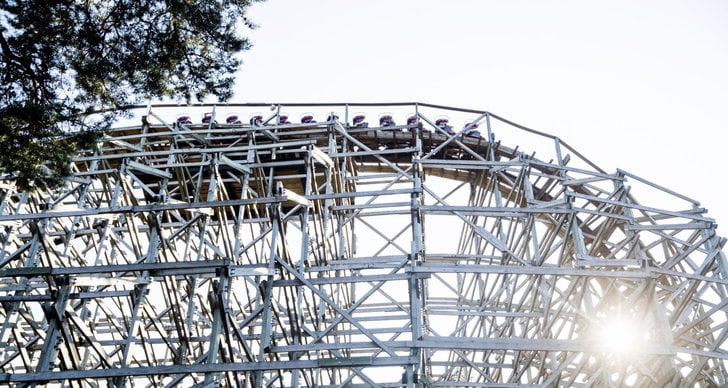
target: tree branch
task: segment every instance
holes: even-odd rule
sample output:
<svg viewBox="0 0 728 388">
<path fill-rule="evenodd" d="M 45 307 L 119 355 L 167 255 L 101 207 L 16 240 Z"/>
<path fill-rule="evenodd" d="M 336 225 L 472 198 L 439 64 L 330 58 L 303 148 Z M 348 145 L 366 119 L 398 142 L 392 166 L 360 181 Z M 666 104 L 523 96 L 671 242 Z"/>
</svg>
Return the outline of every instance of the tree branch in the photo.
<svg viewBox="0 0 728 388">
<path fill-rule="evenodd" d="M 0 46 L 2 50 L 4 56 L 19 62 L 21 58 L 14 54 L 9 44 L 3 34 L 4 30 L 0 29 Z"/>
</svg>

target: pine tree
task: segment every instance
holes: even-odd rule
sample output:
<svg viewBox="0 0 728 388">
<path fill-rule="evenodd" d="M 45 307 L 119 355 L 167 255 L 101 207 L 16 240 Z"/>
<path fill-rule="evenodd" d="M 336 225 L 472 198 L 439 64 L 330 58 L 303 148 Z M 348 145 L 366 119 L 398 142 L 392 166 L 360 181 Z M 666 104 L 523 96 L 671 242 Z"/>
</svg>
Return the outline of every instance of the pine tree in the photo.
<svg viewBox="0 0 728 388">
<path fill-rule="evenodd" d="M 255 0 L 25 0 L 0 0 L 0 179 L 13 179 L 20 189 L 51 188 L 61 185 L 69 174 L 69 161 L 78 149 L 90 146 L 126 107 L 146 99 L 165 98 L 183 99 L 189 102 L 212 96 L 223 102 L 231 97 L 235 73 L 241 65 L 237 53 L 250 48 L 250 42 L 240 33 L 254 27 L 244 15 Z M 103 120 L 83 121 L 89 112 L 106 112 Z"/>
</svg>

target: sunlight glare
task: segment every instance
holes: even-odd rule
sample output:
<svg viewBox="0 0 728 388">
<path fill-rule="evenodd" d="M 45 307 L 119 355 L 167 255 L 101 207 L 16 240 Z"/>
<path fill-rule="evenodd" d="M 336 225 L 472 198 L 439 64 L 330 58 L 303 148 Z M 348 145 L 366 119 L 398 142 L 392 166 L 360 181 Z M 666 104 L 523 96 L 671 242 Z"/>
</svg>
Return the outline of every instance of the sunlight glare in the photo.
<svg viewBox="0 0 728 388">
<path fill-rule="evenodd" d="M 643 339 L 638 335 L 638 327 L 632 321 L 625 319 L 614 319 L 602 323 L 598 328 L 598 340 L 600 345 L 606 351 L 614 353 L 628 353 L 638 350 Z"/>
</svg>

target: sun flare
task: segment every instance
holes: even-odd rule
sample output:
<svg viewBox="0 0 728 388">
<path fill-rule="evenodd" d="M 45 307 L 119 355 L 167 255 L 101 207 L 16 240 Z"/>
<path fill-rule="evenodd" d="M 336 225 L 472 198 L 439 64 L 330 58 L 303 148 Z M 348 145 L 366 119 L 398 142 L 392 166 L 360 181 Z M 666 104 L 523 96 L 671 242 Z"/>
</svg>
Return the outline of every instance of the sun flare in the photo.
<svg viewBox="0 0 728 388">
<path fill-rule="evenodd" d="M 639 351 L 645 344 L 647 335 L 641 332 L 640 325 L 630 319 L 622 318 L 616 318 L 606 320 L 597 325 L 595 334 L 599 346 L 605 351 L 612 353 L 631 353 Z"/>
<path fill-rule="evenodd" d="M 623 320 L 618 320 L 616 321 L 605 322 L 600 329 L 599 337 L 601 343 L 605 349 L 611 352 L 617 352 L 622 353 L 632 351 L 635 344 L 636 337 L 633 330 L 627 322 Z"/>
</svg>

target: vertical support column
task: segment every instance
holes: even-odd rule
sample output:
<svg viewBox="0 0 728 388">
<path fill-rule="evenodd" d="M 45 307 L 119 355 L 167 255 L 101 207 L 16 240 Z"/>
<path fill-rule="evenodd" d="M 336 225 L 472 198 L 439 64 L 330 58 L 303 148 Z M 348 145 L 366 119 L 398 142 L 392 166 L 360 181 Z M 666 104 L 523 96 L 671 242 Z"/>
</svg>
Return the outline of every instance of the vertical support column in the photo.
<svg viewBox="0 0 728 388">
<path fill-rule="evenodd" d="M 234 229 L 235 236 L 234 249 L 233 248 L 234 255 L 233 260 L 237 260 L 240 254 L 241 256 L 243 220 L 245 213 L 245 206 L 240 206 L 237 213 Z M 248 199 L 248 190 L 249 190 L 252 171 L 246 166 L 247 169 L 243 171 L 243 176 L 241 188 L 241 194 L 240 199 Z M 249 165 L 255 161 L 255 153 L 253 149 L 254 143 L 252 137 L 248 143 L 249 150 L 247 152 L 246 164 Z"/>
<path fill-rule="evenodd" d="M 213 289 L 208 295 L 208 299 L 212 313 L 212 329 L 210 333 L 207 355 L 207 364 L 213 364 L 217 362 L 221 328 L 224 317 L 224 308 L 227 298 L 225 298 L 228 285 L 227 270 L 226 268 L 218 272 L 219 279 L 213 283 Z M 207 202 L 214 202 L 217 200 L 218 170 L 219 158 L 216 156 L 210 160 L 210 181 L 207 188 Z M 202 261 L 205 259 L 204 255 L 206 234 L 210 216 L 203 213 L 199 236 L 199 246 L 197 250 L 197 261 Z M 220 374 L 216 372 L 205 373 L 205 385 L 209 384 L 215 381 Z M 192 317 L 192 310 L 195 304 L 191 302 L 194 298 L 190 294 L 189 301 L 188 319 Z M 195 294 L 196 281 L 193 277 L 190 287 L 190 292 Z"/>
<path fill-rule="evenodd" d="M 495 202 L 497 207 L 503 207 L 503 200 L 502 195 L 499 189 L 499 180 L 497 171 L 491 170 L 490 172 L 493 185 L 493 194 L 495 198 Z M 497 217 L 495 222 L 497 226 L 498 237 L 502 242 L 507 242 L 507 235 L 503 229 L 500 217 Z M 505 252 L 502 258 L 505 258 Z"/>
<path fill-rule="evenodd" d="M 261 328 L 261 339 L 258 360 L 260 362 L 265 362 L 266 355 L 269 351 L 272 342 L 273 326 L 272 300 L 273 285 L 277 252 L 278 236 L 280 228 L 280 221 L 279 204 L 274 204 L 269 206 L 269 210 L 271 221 L 271 235 L 270 248 L 268 260 L 268 274 L 266 278 L 260 285 L 260 291 L 262 295 L 263 305 Z M 254 385 L 256 387 L 262 387 L 263 379 L 263 370 L 256 370 Z"/>
<path fill-rule="evenodd" d="M 410 270 L 408 280 L 410 307 L 410 318 L 412 341 L 413 343 L 422 338 L 423 332 L 424 299 L 422 282 L 414 269 L 421 261 L 424 254 L 424 236 L 421 206 L 423 202 L 423 192 L 421 175 L 422 171 L 421 164 L 414 162 L 412 166 L 413 185 L 414 190 L 411 195 L 411 217 L 412 237 L 410 257 Z M 413 345 L 410 351 L 410 355 L 419 362 L 415 365 L 406 365 L 403 380 L 407 387 L 414 387 L 423 368 L 423 357 L 421 348 Z M 422 156 L 419 142 L 413 155 L 413 160 Z"/>
<path fill-rule="evenodd" d="M 622 190 L 619 200 L 623 202 L 627 201 L 629 197 L 629 187 L 624 185 L 624 173 L 620 171 L 617 174 L 617 179 L 613 179 L 613 186 L 616 191 Z M 645 268 L 649 263 L 649 259 L 646 258 L 640 244 L 638 243 L 632 243 L 637 245 L 632 249 L 636 257 L 635 258 L 642 268 Z M 634 215 L 631 208 L 627 207 L 623 207 L 621 212 L 624 216 L 629 217 L 630 220 L 634 220 Z M 634 230 L 627 228 L 624 233 L 629 241 L 634 241 L 635 234 Z"/>
<path fill-rule="evenodd" d="M 495 161 L 494 135 L 492 132 L 489 113 L 486 112 L 485 117 L 489 144 L 488 148 L 489 154 L 488 156 L 490 161 Z M 503 202 L 501 193 L 499 187 L 498 172 L 491 170 L 491 177 L 493 184 L 493 193 L 495 198 L 496 206 L 499 207 L 503 207 Z M 507 241 L 507 237 L 505 233 L 501 228 L 500 217 L 497 221 L 497 226 L 499 234 L 499 238 L 503 241 Z"/>
<path fill-rule="evenodd" d="M 583 234 L 578 222 L 577 212 L 573 210 L 573 203 L 575 199 L 573 192 L 567 190 L 564 195 L 567 203 L 567 208 L 571 210 L 570 219 L 570 229 L 575 250 L 575 253 L 580 256 L 587 256 L 587 251 L 586 246 Z"/>
<path fill-rule="evenodd" d="M 533 253 L 531 262 L 540 265 L 542 264 L 537 233 L 535 218 L 534 214 L 529 212 L 528 215 L 530 233 Z M 523 187 L 527 202 L 530 206 L 535 203 L 533 188 L 529 178 L 529 174 L 530 166 L 528 165 L 528 161 L 524 154 L 520 154 L 520 158 L 524 165 L 522 172 L 523 176 Z"/>
<path fill-rule="evenodd" d="M 563 167 L 564 165 L 565 167 L 563 156 L 562 156 L 560 140 L 557 136 L 554 139 L 555 150 L 557 157 L 558 165 Z"/>
<path fill-rule="evenodd" d="M 492 131 L 490 120 L 490 116 L 488 112 L 485 115 L 487 133 L 488 141 L 488 156 L 489 160 L 494 161 L 495 161 L 495 156 L 494 139 L 495 137 Z M 497 185 L 496 188 L 497 190 Z"/>
<path fill-rule="evenodd" d="M 207 364 L 211 365 L 217 363 L 218 357 L 220 338 L 223 326 L 223 322 L 226 318 L 227 310 L 229 283 L 229 271 L 227 267 L 218 269 L 218 280 L 213 283 L 213 289 L 208 295 L 209 304 L 213 312 L 212 328 L 209 339 L 209 347 L 207 355 Z M 220 372 L 211 372 L 206 374 L 204 382 L 206 386 L 214 382 L 218 379 Z"/>
<path fill-rule="evenodd" d="M 123 351 L 120 364 L 121 369 L 126 367 L 132 344 L 140 323 L 139 311 L 144 302 L 147 289 L 147 283 L 135 286 L 131 299 L 131 306 L 132 313 L 129 325 L 129 329 L 126 335 L 126 339 L 123 345 Z M 157 262 L 158 253 L 161 240 L 160 241 L 159 215 L 155 212 L 151 212 L 148 217 L 148 222 L 150 230 L 149 244 L 145 260 L 148 263 L 152 263 Z M 114 384 L 117 387 L 124 387 L 127 379 L 121 376 L 115 379 Z M 148 271 L 143 271 L 143 277 L 147 279 L 149 275 Z"/>
<path fill-rule="evenodd" d="M 326 198 L 324 204 L 323 213 L 323 236 L 328 236 L 328 226 L 331 219 L 331 208 L 333 200 L 330 198 Z M 336 155 L 336 136 L 334 128 L 334 125 L 328 125 L 328 149 L 327 151 L 328 155 Z M 326 170 L 325 194 L 332 194 L 333 192 L 332 178 L 334 171 L 333 161 L 330 163 L 326 163 Z"/>
<path fill-rule="evenodd" d="M 42 347 L 40 357 L 37 364 L 36 373 L 51 371 L 53 369 L 53 365 L 61 340 L 60 335 L 64 322 L 65 311 L 70 291 L 69 280 L 67 276 L 55 278 L 55 280 L 60 286 L 57 292 L 55 292 L 55 302 L 46 304 L 43 309 L 48 325 L 45 341 Z M 35 387 L 35 382 L 29 386 Z"/>
<path fill-rule="evenodd" d="M 324 247 L 321 251 L 321 257 L 322 261 L 319 265 L 328 265 L 330 256 L 336 253 L 337 246 L 335 241 L 339 231 L 331 231 L 331 239 L 328 238 L 331 225 L 331 209 L 333 201 L 328 195 L 333 194 L 332 178 L 334 171 L 334 162 L 327 159 L 321 155 L 322 162 L 325 166 L 325 193 L 328 197 L 324 199 L 324 205 L 320 212 L 324 213 L 320 216 L 322 224 L 321 231 L 321 238 L 324 240 L 318 243 Z M 334 155 L 336 152 L 336 135 L 334 127 L 336 123 L 327 126 L 328 140 L 328 155 Z M 326 317 L 327 303 L 320 297 L 317 308 L 317 313 L 318 319 L 322 325 Z M 326 285 L 318 285 L 319 289 L 322 293 L 326 293 Z M 316 275 L 321 278 L 327 276 L 326 272 L 321 271 Z M 338 296 L 332 291 L 330 297 L 335 301 Z M 316 178 L 314 177 L 315 184 L 317 185 Z M 314 157 L 317 150 L 314 149 Z M 338 225 L 339 229 L 342 226 Z M 337 256 L 333 255 L 334 259 Z"/>
<path fill-rule="evenodd" d="M 103 228 L 103 232 L 99 231 L 100 233 L 97 252 L 94 265 L 99 265 L 103 257 L 104 253 L 108 248 L 108 242 L 111 228 L 109 226 L 115 217 L 111 217 L 101 223 L 100 227 Z M 93 184 L 91 180 L 82 185 L 77 199 L 79 206 L 86 208 L 90 207 L 87 201 Z M 76 216 L 72 225 L 66 233 L 63 255 L 67 255 L 74 234 L 82 217 Z M 95 315 L 91 314 L 88 305 L 89 301 L 81 300 L 80 309 L 79 317 L 84 321 L 88 319 L 93 322 Z M 93 159 L 90 164 L 89 171 L 95 171 L 98 169 L 99 159 Z M 91 352 L 87 348 L 80 366 L 85 367 Z M 100 156 L 99 143 L 96 143 L 94 149 L 94 156 Z M 116 195 L 111 198 L 110 206 L 113 206 L 118 197 L 118 192 L 114 191 Z M 89 287 L 82 287 L 82 291 L 87 291 Z M 121 186 L 117 178 L 116 187 Z"/>
<path fill-rule="evenodd" d="M 131 302 L 132 314 L 129 327 L 123 347 L 122 359 L 120 367 L 126 367 L 128 362 L 132 341 L 139 327 L 140 322 L 139 315 L 139 310 L 144 302 L 147 288 L 147 284 L 136 285 L 131 295 Z M 115 387 L 121 387 L 125 386 L 126 378 L 122 377 L 117 377 L 114 383 Z M 149 275 L 145 271 L 145 276 Z"/>
<path fill-rule="evenodd" d="M 309 249 L 309 226 L 310 206 L 304 206 L 300 216 L 301 235 L 300 258 L 296 265 L 299 272 L 303 274 L 308 261 Z M 302 195 L 307 196 L 312 186 L 313 170 L 312 146 L 309 146 L 308 151 L 305 155 L 304 166 L 306 173 L 306 177 L 304 182 Z M 297 285 L 296 290 L 296 313 L 300 320 L 299 325 L 305 325 L 304 312 L 301 303 L 303 299 L 303 287 Z M 299 385 L 300 370 L 296 369 L 291 371 L 291 386 L 295 387 Z M 292 333 L 292 340 L 294 344 L 299 345 L 303 344 L 300 331 L 297 333 Z M 300 352 L 291 358 L 296 360 L 305 352 Z"/>
</svg>

